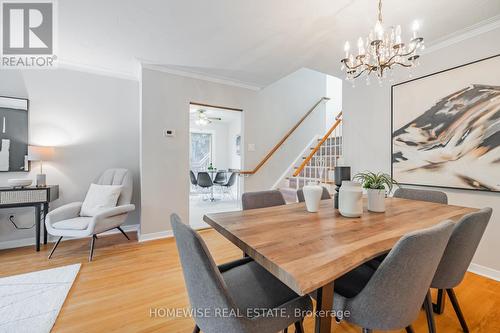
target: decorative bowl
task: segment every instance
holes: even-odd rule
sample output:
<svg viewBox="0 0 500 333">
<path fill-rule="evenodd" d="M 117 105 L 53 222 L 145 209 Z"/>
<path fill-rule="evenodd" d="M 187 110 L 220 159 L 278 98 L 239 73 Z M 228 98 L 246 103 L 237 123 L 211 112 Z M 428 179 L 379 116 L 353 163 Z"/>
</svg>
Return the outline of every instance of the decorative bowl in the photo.
<svg viewBox="0 0 500 333">
<path fill-rule="evenodd" d="M 28 186 L 32 184 L 32 180 L 30 179 L 9 179 L 8 182 L 9 186 L 14 187 L 24 187 Z"/>
</svg>

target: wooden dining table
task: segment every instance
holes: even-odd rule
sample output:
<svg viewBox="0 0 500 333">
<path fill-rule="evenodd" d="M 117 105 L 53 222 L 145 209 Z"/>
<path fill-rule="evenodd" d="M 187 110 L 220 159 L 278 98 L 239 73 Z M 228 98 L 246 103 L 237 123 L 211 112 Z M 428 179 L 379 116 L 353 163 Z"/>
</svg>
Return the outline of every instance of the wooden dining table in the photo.
<svg viewBox="0 0 500 333">
<path fill-rule="evenodd" d="M 396 198 L 386 198 L 386 209 L 384 213 L 367 212 L 365 199 L 363 215 L 359 218 L 345 218 L 333 206 L 332 200 L 323 200 L 318 213 L 307 213 L 304 202 L 259 209 L 208 214 L 204 216 L 204 221 L 230 241 L 299 295 L 306 295 L 317 290 L 316 304 L 315 333 L 331 333 L 332 310 L 335 279 L 373 258 L 389 251 L 402 236 L 413 231 L 433 226 L 445 220 L 457 221 L 466 214 L 478 209 Z"/>
</svg>

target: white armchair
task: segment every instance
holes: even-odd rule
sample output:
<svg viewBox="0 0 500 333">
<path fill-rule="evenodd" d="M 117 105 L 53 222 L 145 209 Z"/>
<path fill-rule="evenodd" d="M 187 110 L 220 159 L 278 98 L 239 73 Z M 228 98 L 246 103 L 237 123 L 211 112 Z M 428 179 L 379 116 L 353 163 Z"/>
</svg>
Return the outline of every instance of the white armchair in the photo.
<svg viewBox="0 0 500 333">
<path fill-rule="evenodd" d="M 85 237 L 92 236 L 90 244 L 89 261 L 92 261 L 95 241 L 97 238 L 97 234 L 116 228 L 128 239 L 130 239 L 120 226 L 125 222 L 128 213 L 134 211 L 135 207 L 131 202 L 133 185 L 131 172 L 126 169 L 108 169 L 98 179 L 97 184 L 104 185 L 123 185 L 117 203 L 116 207 L 104 209 L 94 216 L 90 217 L 84 216 L 80 216 L 82 202 L 76 202 L 67 204 L 56 209 L 47 214 L 45 221 L 47 232 L 52 235 L 59 237 L 52 250 L 49 255 L 49 260 L 63 237 Z"/>
</svg>

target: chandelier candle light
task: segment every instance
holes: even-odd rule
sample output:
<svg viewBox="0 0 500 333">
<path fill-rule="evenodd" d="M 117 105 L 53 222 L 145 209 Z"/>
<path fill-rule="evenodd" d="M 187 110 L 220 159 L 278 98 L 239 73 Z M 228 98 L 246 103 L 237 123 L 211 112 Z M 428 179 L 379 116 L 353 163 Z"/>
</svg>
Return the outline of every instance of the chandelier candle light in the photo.
<svg viewBox="0 0 500 333">
<path fill-rule="evenodd" d="M 392 27 L 388 30 L 384 30 L 382 23 L 382 0 L 379 0 L 378 9 L 378 19 L 373 30 L 371 30 L 368 37 L 364 40 L 360 36 L 357 43 L 358 49 L 357 55 L 352 53 L 349 41 L 344 44 L 345 57 L 341 61 L 342 65 L 341 69 L 346 71 L 347 80 L 353 80 L 366 73 L 367 78 L 367 84 L 369 84 L 369 77 L 372 73 L 377 75 L 379 82 L 386 77 L 386 70 L 391 69 L 396 65 L 409 68 L 417 65 L 418 51 L 424 49 L 423 38 L 418 36 L 419 25 L 417 21 L 414 22 L 412 39 L 406 44 L 402 42 L 401 31 L 401 26 Z"/>
</svg>

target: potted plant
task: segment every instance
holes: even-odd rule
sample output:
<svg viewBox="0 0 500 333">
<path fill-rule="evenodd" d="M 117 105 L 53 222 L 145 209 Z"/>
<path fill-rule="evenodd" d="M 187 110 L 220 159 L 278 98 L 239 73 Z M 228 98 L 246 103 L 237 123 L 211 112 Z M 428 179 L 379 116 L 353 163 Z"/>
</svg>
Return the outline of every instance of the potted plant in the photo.
<svg viewBox="0 0 500 333">
<path fill-rule="evenodd" d="M 363 186 L 367 191 L 368 199 L 368 210 L 375 212 L 385 212 L 385 201 L 386 191 L 390 192 L 395 184 L 397 186 L 397 182 L 389 175 L 381 172 L 377 173 L 371 172 L 362 172 L 356 174 L 353 179 L 361 182 Z"/>
</svg>

